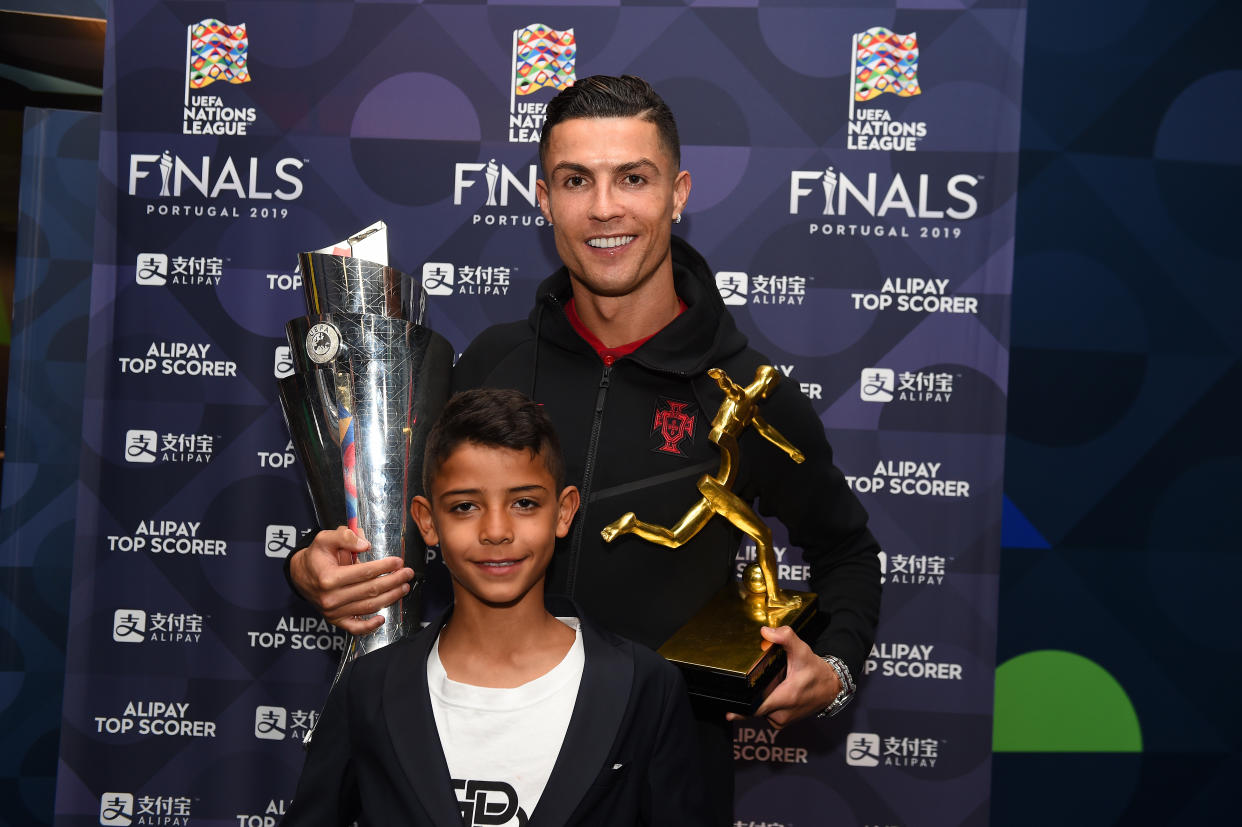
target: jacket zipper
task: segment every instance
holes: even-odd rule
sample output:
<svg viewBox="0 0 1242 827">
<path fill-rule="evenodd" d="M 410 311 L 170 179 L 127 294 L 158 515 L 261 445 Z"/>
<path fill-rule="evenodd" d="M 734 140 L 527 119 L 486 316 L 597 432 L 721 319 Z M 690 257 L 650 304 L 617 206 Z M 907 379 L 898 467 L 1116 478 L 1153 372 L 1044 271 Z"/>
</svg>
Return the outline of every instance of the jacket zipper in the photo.
<svg viewBox="0 0 1242 827">
<path fill-rule="evenodd" d="M 569 596 L 575 596 L 576 578 L 592 485 L 593 474 L 600 434 L 602 430 L 602 421 L 607 391 L 610 384 L 611 364 L 605 363 L 599 383 L 592 426 L 584 467 L 580 500 L 581 505 L 570 548 L 570 563 L 566 585 Z"/>
</svg>

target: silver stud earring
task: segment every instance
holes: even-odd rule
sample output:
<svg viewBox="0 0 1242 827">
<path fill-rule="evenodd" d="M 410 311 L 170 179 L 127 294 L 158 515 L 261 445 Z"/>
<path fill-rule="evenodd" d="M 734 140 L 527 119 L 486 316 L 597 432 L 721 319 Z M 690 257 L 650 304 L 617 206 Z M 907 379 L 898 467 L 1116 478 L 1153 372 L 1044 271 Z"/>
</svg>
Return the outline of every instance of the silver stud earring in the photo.
<svg viewBox="0 0 1242 827">
<path fill-rule="evenodd" d="M 673 223 L 677 224 L 681 223 L 682 218 L 680 213 L 674 215 L 673 219 Z"/>
</svg>

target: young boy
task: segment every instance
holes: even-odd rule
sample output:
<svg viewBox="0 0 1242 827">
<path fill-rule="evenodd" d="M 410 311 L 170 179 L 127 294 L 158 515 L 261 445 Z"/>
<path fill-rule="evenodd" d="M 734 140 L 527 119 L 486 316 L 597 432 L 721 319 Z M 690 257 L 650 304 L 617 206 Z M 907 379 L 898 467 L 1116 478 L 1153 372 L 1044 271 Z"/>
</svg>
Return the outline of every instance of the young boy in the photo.
<svg viewBox="0 0 1242 827">
<path fill-rule="evenodd" d="M 581 621 L 571 602 L 545 601 L 544 578 L 557 538 L 566 536 L 578 505 L 577 488 L 563 485 L 563 464 L 556 434 L 541 408 L 516 391 L 485 389 L 455 395 L 428 437 L 424 466 L 425 497 L 416 497 L 411 506 L 426 543 L 439 546 L 453 580 L 454 606 L 419 633 L 356 661 L 332 689 L 284 825 L 406 824 L 421 825 L 697 825 L 706 823 L 707 802 L 686 691 L 678 671 L 653 652 Z"/>
</svg>

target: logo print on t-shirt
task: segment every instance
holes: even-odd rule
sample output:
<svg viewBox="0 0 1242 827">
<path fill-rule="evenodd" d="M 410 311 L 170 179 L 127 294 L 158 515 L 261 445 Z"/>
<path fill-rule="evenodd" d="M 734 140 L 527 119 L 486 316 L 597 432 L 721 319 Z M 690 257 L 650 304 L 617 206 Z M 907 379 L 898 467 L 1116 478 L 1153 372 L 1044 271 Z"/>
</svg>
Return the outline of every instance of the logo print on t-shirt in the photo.
<svg viewBox="0 0 1242 827">
<path fill-rule="evenodd" d="M 468 827 L 497 827 L 501 825 L 512 825 L 522 827 L 528 823 L 529 816 L 519 805 L 517 793 L 511 785 L 502 781 L 488 781 L 453 779 L 452 784 L 455 790 L 464 825 Z"/>
<path fill-rule="evenodd" d="M 676 400 L 665 397 L 659 397 L 657 404 L 651 433 L 657 437 L 653 451 L 686 457 L 685 453 L 681 448 L 682 441 L 688 438 L 693 443 L 694 428 L 697 416 L 693 413 L 696 409 L 692 403 Z"/>
</svg>

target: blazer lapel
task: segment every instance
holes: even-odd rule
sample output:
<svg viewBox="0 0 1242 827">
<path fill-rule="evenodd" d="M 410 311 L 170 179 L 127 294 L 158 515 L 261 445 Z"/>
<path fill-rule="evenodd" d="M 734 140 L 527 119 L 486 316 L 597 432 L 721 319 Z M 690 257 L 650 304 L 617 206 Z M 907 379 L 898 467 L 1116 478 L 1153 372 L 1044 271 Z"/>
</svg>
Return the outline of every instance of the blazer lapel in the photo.
<svg viewBox="0 0 1242 827">
<path fill-rule="evenodd" d="M 391 742 L 405 776 L 433 823 L 439 825 L 460 825 L 462 820 L 436 727 L 427 685 L 426 664 L 431 647 L 448 613 L 406 642 L 413 650 L 408 656 L 393 660 L 384 679 L 383 701 Z M 406 733 L 405 737 L 392 737 L 393 733 Z"/>
<path fill-rule="evenodd" d="M 634 665 L 632 656 L 604 638 L 586 622 L 582 621 L 585 662 L 583 675 L 563 744 L 547 784 L 531 817 L 530 825 L 564 825 L 582 800 L 609 754 L 627 709 L 633 678 Z"/>
</svg>

